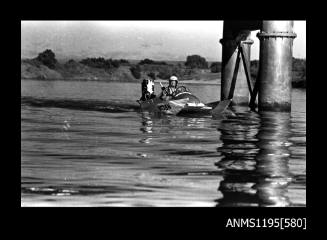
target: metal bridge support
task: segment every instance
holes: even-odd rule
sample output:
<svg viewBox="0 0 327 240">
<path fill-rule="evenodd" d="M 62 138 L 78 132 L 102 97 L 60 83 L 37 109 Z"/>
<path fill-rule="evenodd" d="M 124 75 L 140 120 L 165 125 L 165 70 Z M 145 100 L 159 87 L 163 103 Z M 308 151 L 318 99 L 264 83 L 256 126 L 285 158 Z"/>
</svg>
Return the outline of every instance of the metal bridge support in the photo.
<svg viewBox="0 0 327 240">
<path fill-rule="evenodd" d="M 242 105 L 247 105 L 249 102 L 250 93 L 249 92 L 245 70 L 243 60 L 240 54 L 238 47 L 239 44 L 242 43 L 244 53 L 245 53 L 247 63 L 247 66 L 250 66 L 250 53 L 251 45 L 254 41 L 249 38 L 251 31 L 239 28 L 238 23 L 230 21 L 225 21 L 224 24 L 223 39 L 219 40 L 222 45 L 222 65 L 221 88 L 221 100 L 233 98 L 233 104 Z"/>
<path fill-rule="evenodd" d="M 297 36 L 293 31 L 293 21 L 263 21 L 261 32 L 256 35 L 260 40 L 260 62 L 259 87 L 258 106 L 259 110 L 268 111 L 291 111 L 291 93 L 292 85 L 291 87 L 292 75 L 292 55 L 293 39 Z"/>
</svg>

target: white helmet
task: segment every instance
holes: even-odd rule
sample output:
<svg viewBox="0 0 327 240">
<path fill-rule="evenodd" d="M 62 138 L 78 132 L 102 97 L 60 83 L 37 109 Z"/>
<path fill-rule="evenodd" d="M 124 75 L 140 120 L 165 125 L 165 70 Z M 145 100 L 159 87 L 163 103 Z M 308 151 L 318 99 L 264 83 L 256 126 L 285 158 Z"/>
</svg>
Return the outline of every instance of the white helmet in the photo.
<svg viewBox="0 0 327 240">
<path fill-rule="evenodd" d="M 178 78 L 175 76 L 171 76 L 170 79 L 170 81 L 178 81 Z"/>
</svg>

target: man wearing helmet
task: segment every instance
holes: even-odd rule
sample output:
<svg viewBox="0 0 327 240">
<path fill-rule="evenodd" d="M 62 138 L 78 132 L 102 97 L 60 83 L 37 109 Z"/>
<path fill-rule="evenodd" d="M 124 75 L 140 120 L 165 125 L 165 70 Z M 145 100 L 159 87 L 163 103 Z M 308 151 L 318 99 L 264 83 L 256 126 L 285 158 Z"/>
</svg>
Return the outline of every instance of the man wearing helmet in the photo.
<svg viewBox="0 0 327 240">
<path fill-rule="evenodd" d="M 160 98 L 162 99 L 166 99 L 166 100 L 171 98 L 174 94 L 176 90 L 178 82 L 178 78 L 175 76 L 171 76 L 169 80 L 169 84 L 168 87 L 163 87 L 162 85 L 162 92 Z"/>
</svg>

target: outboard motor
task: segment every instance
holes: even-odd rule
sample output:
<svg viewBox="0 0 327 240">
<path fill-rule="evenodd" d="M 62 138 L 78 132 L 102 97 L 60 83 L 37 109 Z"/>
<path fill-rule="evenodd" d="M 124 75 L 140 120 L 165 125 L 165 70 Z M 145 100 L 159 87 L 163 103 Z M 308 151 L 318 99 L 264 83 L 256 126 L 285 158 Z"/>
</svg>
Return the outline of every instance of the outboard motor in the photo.
<svg viewBox="0 0 327 240">
<path fill-rule="evenodd" d="M 154 80 L 148 79 L 144 79 L 142 82 L 142 95 L 141 100 L 145 101 L 146 100 L 151 99 L 155 97 L 154 90 Z"/>
</svg>

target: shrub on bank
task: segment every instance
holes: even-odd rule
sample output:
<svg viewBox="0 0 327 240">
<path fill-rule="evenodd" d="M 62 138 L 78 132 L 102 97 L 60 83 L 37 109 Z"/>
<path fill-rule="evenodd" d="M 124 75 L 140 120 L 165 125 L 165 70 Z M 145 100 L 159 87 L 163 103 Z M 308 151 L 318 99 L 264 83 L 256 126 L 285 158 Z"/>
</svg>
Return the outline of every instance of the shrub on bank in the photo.
<svg viewBox="0 0 327 240">
<path fill-rule="evenodd" d="M 142 60 L 137 64 L 142 65 L 149 64 L 158 65 L 167 65 L 167 63 L 163 61 L 155 61 L 147 58 L 143 60 Z"/>
<path fill-rule="evenodd" d="M 129 64 L 129 61 L 125 59 L 121 59 L 119 60 L 121 64 Z"/>
<path fill-rule="evenodd" d="M 132 67 L 131 66 L 130 70 L 134 78 L 139 79 L 141 78 L 141 67 L 140 69 L 139 65 L 137 65 Z"/>
<path fill-rule="evenodd" d="M 99 68 L 107 69 L 114 68 L 118 68 L 120 65 L 120 60 L 106 59 L 102 58 L 104 57 L 99 57 L 97 58 L 87 58 L 80 61 L 80 63 L 81 63 L 90 67 Z"/>
<path fill-rule="evenodd" d="M 208 63 L 205 58 L 202 57 L 198 55 L 190 55 L 189 57 L 188 55 L 185 64 L 185 66 L 189 67 L 193 69 L 195 68 L 206 69 L 208 68 Z"/>
<path fill-rule="evenodd" d="M 210 65 L 210 69 L 212 73 L 217 73 L 221 72 L 221 63 L 219 62 L 214 62 Z"/>
<path fill-rule="evenodd" d="M 156 76 L 154 72 L 151 72 L 147 74 L 147 76 L 153 79 L 156 79 Z"/>
<path fill-rule="evenodd" d="M 44 52 L 40 53 L 36 59 L 36 60 L 40 62 L 44 65 L 50 68 L 50 69 L 54 69 L 56 67 L 57 61 L 55 57 L 55 55 L 53 51 L 49 49 L 46 49 Z"/>
<path fill-rule="evenodd" d="M 171 72 L 170 69 L 165 69 L 167 70 L 160 70 L 158 74 L 157 75 L 158 78 L 166 80 L 169 79 L 172 74 L 172 70 Z"/>
</svg>

